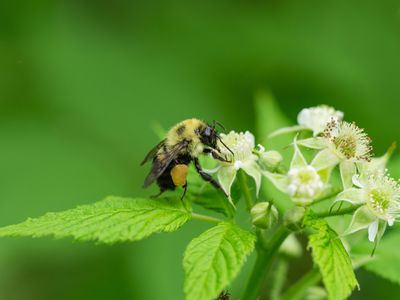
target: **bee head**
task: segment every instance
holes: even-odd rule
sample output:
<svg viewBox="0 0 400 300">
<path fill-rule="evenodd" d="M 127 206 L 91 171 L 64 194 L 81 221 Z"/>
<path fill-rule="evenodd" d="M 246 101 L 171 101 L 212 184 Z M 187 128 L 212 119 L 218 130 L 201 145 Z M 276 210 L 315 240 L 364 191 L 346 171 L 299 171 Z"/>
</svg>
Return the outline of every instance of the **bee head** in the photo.
<svg viewBox="0 0 400 300">
<path fill-rule="evenodd" d="M 208 124 L 200 131 L 200 139 L 202 143 L 220 152 L 220 150 L 218 146 L 218 139 L 222 145 L 230 152 L 231 152 L 233 156 L 233 152 L 224 143 L 221 139 L 215 127 L 218 125 L 219 126 L 224 130 L 225 130 L 224 126 L 220 123 L 219 122 L 214 120 L 212 125 Z"/>
<path fill-rule="evenodd" d="M 218 137 L 218 133 L 215 128 L 215 127 L 208 125 L 207 124 L 200 132 L 200 139 L 202 143 L 214 149 L 218 149 L 217 142 Z"/>
</svg>

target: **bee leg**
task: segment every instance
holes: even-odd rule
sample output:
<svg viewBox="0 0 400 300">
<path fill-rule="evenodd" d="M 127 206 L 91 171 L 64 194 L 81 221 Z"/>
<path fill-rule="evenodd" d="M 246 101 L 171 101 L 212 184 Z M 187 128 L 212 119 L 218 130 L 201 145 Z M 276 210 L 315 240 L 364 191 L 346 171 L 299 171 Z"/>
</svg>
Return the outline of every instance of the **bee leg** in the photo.
<svg viewBox="0 0 400 300">
<path fill-rule="evenodd" d="M 205 149 L 203 152 L 207 154 L 211 153 L 211 154 L 213 158 L 223 162 L 227 162 L 229 163 L 233 161 L 229 160 L 228 160 L 220 155 L 218 152 L 212 149 Z"/>
<path fill-rule="evenodd" d="M 184 198 L 187 191 L 187 182 L 183 187 L 184 191 L 181 197 L 181 201 L 183 201 Z"/>
<path fill-rule="evenodd" d="M 226 196 L 228 196 L 217 181 L 212 178 L 212 176 L 207 173 L 201 168 L 198 158 L 194 158 L 194 163 L 196 170 L 202 178 L 204 180 L 209 182 L 216 188 L 222 191 L 225 195 Z"/>
<path fill-rule="evenodd" d="M 221 156 L 218 152 L 211 150 L 211 155 L 212 153 L 213 158 L 223 162 L 231 163 L 233 161 L 226 159 L 227 158 Z"/>
<path fill-rule="evenodd" d="M 150 198 L 154 198 L 152 199 L 157 198 L 165 192 L 165 190 L 160 190 L 160 192 L 158 194 L 150 196 Z"/>
</svg>

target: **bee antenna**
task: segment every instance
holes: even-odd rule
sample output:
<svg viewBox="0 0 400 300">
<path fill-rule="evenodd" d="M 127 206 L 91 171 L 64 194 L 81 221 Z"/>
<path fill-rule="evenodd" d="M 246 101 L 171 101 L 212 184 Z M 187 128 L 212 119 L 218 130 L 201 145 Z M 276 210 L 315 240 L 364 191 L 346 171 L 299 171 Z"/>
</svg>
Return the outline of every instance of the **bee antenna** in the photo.
<svg viewBox="0 0 400 300">
<path fill-rule="evenodd" d="M 217 120 L 213 120 L 213 128 L 217 127 L 215 126 L 217 125 L 221 127 L 224 131 L 226 130 L 224 126 L 218 121 Z"/>
<path fill-rule="evenodd" d="M 217 136 L 218 139 L 225 148 L 234 156 L 234 154 L 232 150 L 225 144 L 219 136 Z"/>
</svg>

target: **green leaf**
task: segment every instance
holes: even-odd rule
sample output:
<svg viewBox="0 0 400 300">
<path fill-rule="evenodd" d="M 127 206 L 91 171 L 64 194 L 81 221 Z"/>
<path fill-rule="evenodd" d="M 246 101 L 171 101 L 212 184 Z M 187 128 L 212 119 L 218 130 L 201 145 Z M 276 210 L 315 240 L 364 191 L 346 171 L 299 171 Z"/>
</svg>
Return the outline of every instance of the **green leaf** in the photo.
<svg viewBox="0 0 400 300">
<path fill-rule="evenodd" d="M 184 287 L 187 300 L 209 300 L 217 298 L 218 294 L 230 283 L 239 272 L 247 257 L 254 248 L 255 236 L 249 232 L 244 230 L 232 223 L 223 222 L 204 232 L 198 237 L 192 240 L 185 251 L 183 265 L 186 277 Z"/>
<path fill-rule="evenodd" d="M 400 241 L 400 233 L 398 227 L 382 238 L 377 246 L 376 250 L 373 256 L 371 257 L 374 245 L 365 239 L 363 242 L 357 244 L 352 250 L 356 255 L 364 255 L 370 259 L 363 267 L 367 270 L 372 272 L 378 275 L 395 283 L 400 284 L 400 253 L 399 249 Z"/>
<path fill-rule="evenodd" d="M 340 300 L 348 298 L 352 291 L 358 284 L 355 276 L 350 258 L 339 237 L 329 226 L 325 220 L 316 218 L 310 210 L 306 215 L 303 225 L 317 230 L 317 232 L 310 235 L 309 240 L 308 247 L 312 249 L 312 254 L 313 260 L 318 266 L 322 276 L 323 281 L 329 295 L 329 299 L 334 300 Z"/>
<path fill-rule="evenodd" d="M 292 151 L 281 151 L 293 142 L 293 134 L 289 134 L 268 138 L 268 135 L 280 128 L 292 125 L 292 123 L 284 114 L 271 93 L 267 92 L 261 92 L 256 95 L 255 103 L 256 121 L 256 135 L 260 142 L 266 146 L 267 150 L 273 149 L 282 153 L 285 162 L 290 162 Z M 289 208 L 293 205 L 288 195 L 282 195 L 269 181 L 264 178 L 264 183 L 261 188 L 262 192 L 270 199 L 272 199 L 279 210 L 285 210 Z"/>
<path fill-rule="evenodd" d="M 190 169 L 187 180 L 188 180 L 188 187 L 187 198 L 193 203 L 203 207 L 204 208 L 215 212 L 220 213 L 228 217 L 233 217 L 235 212 L 234 206 L 230 203 L 228 198 L 224 194 L 223 192 L 213 187 L 210 183 L 203 180 L 191 166 Z M 233 200 L 236 201 L 240 198 L 237 197 L 237 188 L 234 183 L 231 190 Z"/>
<path fill-rule="evenodd" d="M 209 187 L 204 186 L 200 194 L 200 190 L 195 192 L 190 193 L 187 197 L 191 202 L 200 206 L 206 209 L 222 214 L 227 217 L 233 217 L 234 215 L 235 209 L 224 194 L 219 191 L 215 191 L 215 188 Z M 207 185 L 208 183 L 203 184 Z"/>
<path fill-rule="evenodd" d="M 150 199 L 138 198 L 132 199 L 111 196 L 102 201 L 89 205 L 78 206 L 77 208 L 61 212 L 53 213 L 48 213 L 41 217 L 37 218 L 30 218 L 21 223 L 0 228 L 0 236 L 23 236 L 40 237 L 52 235 L 57 238 L 72 237 L 80 241 L 95 241 L 108 244 L 119 242 L 140 240 L 154 233 L 163 232 L 171 232 L 176 230 L 188 221 L 191 217 L 191 213 L 183 205 L 182 201 L 171 199 Z"/>
<path fill-rule="evenodd" d="M 275 131 L 280 128 L 290 126 L 292 123 L 283 112 L 276 101 L 271 93 L 266 91 L 258 93 L 255 98 L 256 126 L 256 134 L 259 141 L 266 144 L 268 149 L 272 148 L 276 150 L 280 150 L 286 147 L 292 143 L 293 139 L 293 134 L 289 134 L 270 138 L 267 137 Z"/>
</svg>

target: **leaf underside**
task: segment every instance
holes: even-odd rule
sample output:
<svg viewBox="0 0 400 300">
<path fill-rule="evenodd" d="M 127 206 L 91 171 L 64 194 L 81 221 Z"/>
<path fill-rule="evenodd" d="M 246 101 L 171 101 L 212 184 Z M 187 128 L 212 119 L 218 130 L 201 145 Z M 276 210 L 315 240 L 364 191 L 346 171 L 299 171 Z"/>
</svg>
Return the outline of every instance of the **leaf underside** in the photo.
<svg viewBox="0 0 400 300">
<path fill-rule="evenodd" d="M 116 242 L 133 241 L 142 239 L 154 233 L 175 231 L 190 219 L 191 213 L 185 208 L 180 200 L 166 199 L 154 199 L 137 198 L 133 199 L 110 196 L 104 200 L 98 202 L 91 205 L 85 205 L 62 212 L 48 213 L 38 218 L 30 218 L 21 223 L 0 228 L 0 236 L 29 236 L 34 237 L 53 236 L 57 238 L 72 237 L 77 240 L 82 241 L 95 241 L 99 243 L 111 244 Z"/>
<path fill-rule="evenodd" d="M 206 231 L 196 238 L 191 241 L 186 250 L 184 256 L 183 265 L 186 277 L 185 280 L 184 289 L 187 300 L 209 300 L 217 298 L 218 295 L 239 272 L 248 255 L 250 254 L 254 247 L 255 238 L 251 233 L 240 228 L 234 223 L 223 222 Z"/>
<path fill-rule="evenodd" d="M 328 292 L 329 299 L 334 300 L 340 300 L 345 299 L 351 294 L 353 289 L 358 285 L 353 269 L 351 260 L 338 235 L 331 229 L 326 221 L 322 219 L 318 219 L 309 214 L 304 221 L 305 226 L 311 227 L 318 231 L 309 236 L 309 242 L 308 247 L 312 249 L 312 256 L 314 261 L 318 266 L 321 273 L 324 284 Z"/>
</svg>

